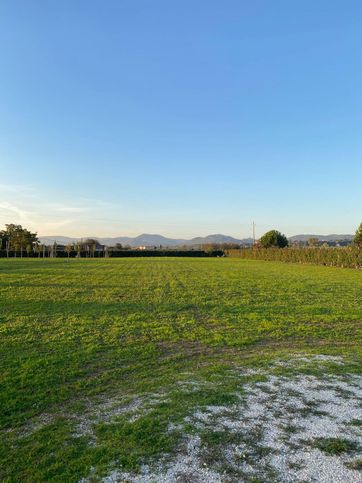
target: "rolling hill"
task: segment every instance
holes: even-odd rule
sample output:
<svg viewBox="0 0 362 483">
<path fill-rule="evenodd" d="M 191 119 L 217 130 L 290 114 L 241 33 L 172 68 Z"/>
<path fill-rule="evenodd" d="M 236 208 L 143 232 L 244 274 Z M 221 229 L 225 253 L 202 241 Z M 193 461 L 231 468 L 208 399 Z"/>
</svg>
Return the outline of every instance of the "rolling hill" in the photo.
<svg viewBox="0 0 362 483">
<path fill-rule="evenodd" d="M 113 246 L 119 243 L 123 245 L 130 245 L 131 247 L 146 246 L 161 246 L 165 247 L 196 246 L 212 243 L 225 243 L 252 244 L 252 238 L 241 239 L 237 239 L 230 236 L 219 234 L 214 234 L 203 237 L 197 237 L 190 239 L 178 239 L 168 238 L 158 234 L 142 234 L 136 237 L 128 237 L 122 236 L 111 238 L 91 236 L 93 237 L 85 237 L 82 239 L 89 238 L 95 238 L 102 244 L 109 246 Z M 52 236 L 40 236 L 39 238 L 41 242 L 47 245 L 52 245 L 55 241 L 59 244 L 68 244 L 80 240 L 80 238 L 73 238 L 60 235 L 54 235 Z"/>
</svg>

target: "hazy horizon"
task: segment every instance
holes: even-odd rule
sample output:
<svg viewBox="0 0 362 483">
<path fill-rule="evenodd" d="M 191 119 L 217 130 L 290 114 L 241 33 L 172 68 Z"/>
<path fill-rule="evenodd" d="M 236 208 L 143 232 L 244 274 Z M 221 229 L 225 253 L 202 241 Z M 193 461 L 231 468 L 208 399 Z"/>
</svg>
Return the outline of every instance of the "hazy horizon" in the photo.
<svg viewBox="0 0 362 483">
<path fill-rule="evenodd" d="M 63 237 L 73 239 L 80 239 L 93 238 L 97 239 L 114 238 L 136 238 L 143 235 L 156 236 L 162 236 L 166 238 L 173 239 L 178 239 L 189 240 L 195 238 L 204 238 L 208 236 L 217 235 L 221 235 L 228 236 L 232 237 L 236 239 L 245 239 L 252 238 L 252 233 L 248 236 L 235 236 L 228 233 L 222 233 L 218 232 L 212 233 L 201 233 L 197 235 L 193 236 L 177 236 L 177 237 L 169 235 L 159 232 L 144 232 L 134 235 L 127 235 L 121 233 L 117 235 L 110 235 L 112 236 L 104 235 L 88 234 L 79 236 L 65 235 L 60 233 L 52 234 L 39 234 L 38 232 L 38 237 L 41 238 Z M 288 238 L 293 236 L 300 235 L 317 235 L 321 236 L 340 235 L 346 235 L 353 236 L 355 232 L 347 233 L 328 233 L 306 232 L 304 233 L 297 233 L 292 235 L 286 234 Z M 264 232 L 257 235 L 256 238 L 260 237 Z"/>
<path fill-rule="evenodd" d="M 257 237 L 273 227 L 290 236 L 302 233 L 354 233 L 361 220 L 362 192 L 362 155 L 360 129 L 362 122 L 362 64 L 360 55 L 362 4 L 353 0 L 346 5 L 340 2 L 242 2 L 235 0 L 170 3 L 163 0 L 132 2 L 109 1 L 105 6 L 96 1 L 31 2 L 16 0 L 0 4 L 0 41 L 3 46 L 0 85 L 0 225 L 14 222 L 48 236 L 58 232 L 70 237 L 135 235 L 152 232 L 175 238 L 190 238 L 204 234 L 221 233 L 238 238 L 251 237 L 251 221 L 256 221 Z"/>
</svg>

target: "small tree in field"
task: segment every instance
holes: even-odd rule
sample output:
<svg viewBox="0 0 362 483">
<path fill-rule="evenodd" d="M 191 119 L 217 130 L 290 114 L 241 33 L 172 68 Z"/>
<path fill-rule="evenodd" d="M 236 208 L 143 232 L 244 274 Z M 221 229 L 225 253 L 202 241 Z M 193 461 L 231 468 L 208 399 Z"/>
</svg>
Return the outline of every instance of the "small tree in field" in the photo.
<svg viewBox="0 0 362 483">
<path fill-rule="evenodd" d="M 278 248 L 283 248 L 287 246 L 288 246 L 288 241 L 285 235 L 276 230 L 271 230 L 263 235 L 260 240 L 260 243 L 263 248 L 269 248 L 273 247 Z"/>
<path fill-rule="evenodd" d="M 319 241 L 318 238 L 312 237 L 308 239 L 308 245 L 312 247 L 314 247 L 318 246 Z"/>
<path fill-rule="evenodd" d="M 65 252 L 67 253 L 68 259 L 70 256 L 70 254 L 73 249 L 73 248 L 72 244 L 67 244 L 65 247 Z"/>
<path fill-rule="evenodd" d="M 361 223 L 358 228 L 355 234 L 354 240 L 354 244 L 360 248 L 362 248 L 362 223 Z"/>
</svg>

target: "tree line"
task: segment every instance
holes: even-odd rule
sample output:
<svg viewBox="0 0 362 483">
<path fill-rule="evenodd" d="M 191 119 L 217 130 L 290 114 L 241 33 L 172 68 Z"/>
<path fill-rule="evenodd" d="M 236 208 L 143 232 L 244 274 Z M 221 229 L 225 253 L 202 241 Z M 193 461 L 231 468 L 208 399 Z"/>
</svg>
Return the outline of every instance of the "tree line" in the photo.
<svg viewBox="0 0 362 483">
<path fill-rule="evenodd" d="M 198 249 L 188 247 L 182 248 L 167 248 L 160 246 L 148 249 L 138 250 L 128 245 L 124 246 L 118 243 L 114 246 L 110 247 L 103 245 L 96 239 L 89 238 L 64 245 L 59 244 L 55 241 L 51 244 L 42 244 L 37 237 L 37 233 L 33 233 L 20 225 L 12 224 L 6 224 L 4 230 L 0 231 L 0 257 L 26 257 L 51 258 L 57 257 L 76 258 L 124 257 L 139 257 L 162 256 L 213 257 L 225 255 L 221 247 L 214 244 L 206 245 Z M 229 249 L 233 247 L 230 243 Z"/>
<path fill-rule="evenodd" d="M 245 248 L 237 250 L 232 250 L 227 252 L 227 256 L 246 259 L 270 261 L 279 261 L 293 263 L 311 264 L 345 268 L 362 268 L 362 249 L 352 244 L 351 246 L 338 248 L 333 247 L 307 248 L 300 248 L 290 247 L 287 249 L 282 249 L 273 247 L 269 248 L 256 247 L 252 248 Z"/>
<path fill-rule="evenodd" d="M 117 244 L 113 247 L 107 247 L 100 244 L 98 240 L 89 238 L 65 245 L 59 245 L 55 242 L 50 245 L 41 244 L 36 234 L 18 224 L 6 224 L 4 229 L 0 231 L 0 251 L 5 252 L 7 257 L 19 255 L 21 257 L 26 254 L 27 256 L 52 257 L 65 254 L 68 257 L 123 256 L 122 251 L 137 251 L 128 246 L 124 246 Z M 286 249 L 291 250 L 287 237 L 279 231 L 274 229 L 267 232 L 252 246 L 254 251 L 260 249 L 268 250 L 273 249 Z M 241 248 L 239 245 L 227 243 L 213 243 L 200 246 L 200 250 L 205 253 L 231 253 Z M 356 230 L 351 249 L 362 250 L 362 222 Z M 308 247 L 319 247 L 319 240 L 311 237 L 308 241 Z M 175 249 L 166 249 L 160 246 L 154 249 L 158 251 L 175 251 Z M 265 253 L 260 251 L 260 257 L 267 256 Z M 184 252 L 194 250 L 185 247 Z M 306 254 L 301 257 L 306 259 Z M 327 245 L 321 247 L 327 249 Z M 293 247 L 295 251 L 299 248 Z M 179 249 L 177 251 L 183 251 Z"/>
<path fill-rule="evenodd" d="M 304 263 L 349 268 L 362 268 L 362 222 L 357 229 L 354 237 L 353 242 L 350 246 L 341 248 L 335 248 L 323 246 L 319 247 L 314 239 L 310 240 L 308 248 L 294 247 L 290 247 L 287 238 L 276 230 L 272 230 L 266 233 L 253 247 L 236 250 L 228 250 L 227 255 L 246 259 L 250 259 L 272 261 L 281 261 L 295 263 Z"/>
<path fill-rule="evenodd" d="M 98 240 L 92 239 L 87 239 L 64 245 L 59 245 L 55 240 L 53 244 L 44 244 L 39 241 L 37 234 L 32 232 L 18 224 L 6 224 L 4 229 L 0 231 L 0 250 L 5 252 L 7 257 L 12 256 L 16 257 L 17 255 L 21 257 L 25 256 L 54 257 L 59 253 L 65 252 L 68 257 L 72 254 L 79 256 L 95 256 L 96 251 L 104 251 L 105 247 L 98 242 Z"/>
<path fill-rule="evenodd" d="M 263 235 L 254 245 L 258 248 L 285 248 L 289 246 L 289 241 L 286 236 L 277 230 L 270 230 Z M 357 229 L 352 243 L 353 247 L 362 248 L 362 222 Z M 306 244 L 311 247 L 315 247 L 319 246 L 319 242 L 318 238 L 311 237 Z M 328 248 L 328 243 L 322 244 L 323 248 Z"/>
</svg>

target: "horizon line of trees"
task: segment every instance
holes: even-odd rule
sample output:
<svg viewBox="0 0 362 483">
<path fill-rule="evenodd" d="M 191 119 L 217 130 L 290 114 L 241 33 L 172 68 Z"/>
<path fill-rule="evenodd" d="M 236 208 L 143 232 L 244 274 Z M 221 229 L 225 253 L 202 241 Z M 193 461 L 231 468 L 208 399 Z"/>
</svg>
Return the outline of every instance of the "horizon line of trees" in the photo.
<svg viewBox="0 0 362 483">
<path fill-rule="evenodd" d="M 279 231 L 274 229 L 267 232 L 255 243 L 255 247 L 268 248 L 285 248 L 290 245 L 289 241 L 286 236 Z M 355 235 L 351 244 L 358 248 L 362 248 L 362 224 L 361 222 L 355 233 Z M 324 248 L 328 248 L 329 246 L 328 242 L 320 242 L 318 238 L 312 236 L 307 242 L 307 246 L 312 247 L 317 247 L 321 246 Z M 293 244 L 295 248 L 299 247 Z"/>
<path fill-rule="evenodd" d="M 5 250 L 7 257 L 12 253 L 15 258 L 18 253 L 21 258 L 25 252 L 29 256 L 44 256 L 52 257 L 56 256 L 60 247 L 69 257 L 75 254 L 78 256 L 94 257 L 96 253 L 105 256 L 118 251 L 131 250 L 135 250 L 129 245 L 124 246 L 118 242 L 114 247 L 108 247 L 102 244 L 96 239 L 88 238 L 65 245 L 58 244 L 56 241 L 51 245 L 42 244 L 39 240 L 36 232 L 32 232 L 20 225 L 14 224 L 6 224 L 5 229 L 0 231 L 0 250 Z M 286 248 L 291 246 L 296 249 L 301 247 L 301 243 L 290 243 L 286 236 L 279 231 L 274 229 L 267 232 L 258 240 L 252 246 L 252 248 L 261 248 L 265 249 L 274 248 Z M 241 245 L 234 243 L 210 243 L 208 244 L 202 244 L 199 248 L 208 254 L 218 250 L 227 251 L 243 248 Z M 362 222 L 357 229 L 352 244 L 354 247 L 362 249 Z M 321 243 L 316 237 L 311 237 L 307 242 L 307 247 L 314 247 L 329 248 L 330 246 L 328 242 Z M 147 249 L 160 250 L 166 250 L 162 245 Z M 191 250 L 194 248 L 185 245 L 184 250 Z M 167 250 L 180 249 L 175 247 Z"/>
<path fill-rule="evenodd" d="M 325 246 L 320 246 L 317 244 L 318 240 L 314 238 L 310 238 L 308 248 L 303 248 L 294 246 L 288 247 L 289 243 L 285 236 L 276 230 L 272 230 L 268 232 L 250 249 L 230 250 L 227 254 L 232 257 L 237 257 L 245 259 L 250 259 L 268 261 L 280 261 L 284 262 L 321 265 L 334 267 L 362 269 L 362 222 L 357 229 L 352 244 L 347 247 L 341 248 Z"/>
<path fill-rule="evenodd" d="M 5 224 L 5 229 L 0 231 L 0 250 L 5 250 L 7 257 L 11 254 L 15 257 L 18 255 L 22 258 L 25 253 L 27 256 L 50 257 L 55 257 L 59 250 L 66 252 L 69 257 L 73 251 L 79 256 L 83 255 L 91 257 L 98 251 L 106 251 L 106 247 L 100 244 L 98 240 L 89 238 L 65 245 L 58 244 L 55 240 L 53 244 L 45 244 L 40 242 L 36 233 L 32 232 L 18 224 Z"/>
<path fill-rule="evenodd" d="M 156 252 L 162 255 L 173 253 L 176 256 L 181 256 L 182 253 L 191 256 L 219 256 L 223 255 L 223 250 L 238 247 L 233 244 L 214 244 L 203 245 L 197 248 L 186 246 L 182 248 L 178 247 L 168 248 L 161 245 L 152 247 L 143 247 L 143 251 L 131 246 L 118 243 L 114 246 L 109 247 L 102 244 L 97 239 L 89 238 L 79 240 L 64 245 L 59 243 L 55 239 L 52 244 L 45 244 L 40 242 L 38 238 L 37 233 L 33 233 L 20 225 L 12 224 L 6 224 L 5 229 L 0 231 L 0 256 L 13 257 L 13 258 L 26 256 L 30 257 L 47 258 L 62 257 L 75 258 L 85 257 L 87 258 L 116 256 L 133 256 L 138 253 L 143 256 L 149 256 Z"/>
</svg>

